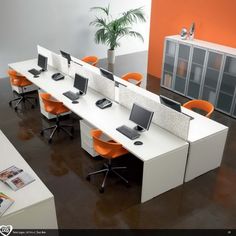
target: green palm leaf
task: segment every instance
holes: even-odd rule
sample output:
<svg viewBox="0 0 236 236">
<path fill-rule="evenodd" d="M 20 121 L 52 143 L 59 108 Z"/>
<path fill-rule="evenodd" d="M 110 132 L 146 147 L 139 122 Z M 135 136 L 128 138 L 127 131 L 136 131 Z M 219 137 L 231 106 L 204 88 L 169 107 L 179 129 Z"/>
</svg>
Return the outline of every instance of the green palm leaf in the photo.
<svg viewBox="0 0 236 236">
<path fill-rule="evenodd" d="M 90 25 L 97 27 L 98 29 L 95 34 L 95 42 L 99 44 L 100 43 L 108 45 L 112 51 L 113 50 L 121 45 L 119 41 L 124 37 L 129 36 L 137 38 L 143 41 L 144 41 L 143 37 L 139 32 L 133 31 L 132 30 L 132 25 L 139 22 L 146 22 L 146 20 L 144 12 L 142 7 L 134 9 L 132 9 L 123 13 L 122 13 L 120 17 L 113 20 L 110 15 L 110 7 L 108 4 L 108 7 L 95 7 L 91 8 L 91 10 L 95 10 L 100 12 L 105 13 L 106 17 L 105 18 L 101 17 L 95 17 L 95 18 L 91 23 L 90 21 Z"/>
</svg>

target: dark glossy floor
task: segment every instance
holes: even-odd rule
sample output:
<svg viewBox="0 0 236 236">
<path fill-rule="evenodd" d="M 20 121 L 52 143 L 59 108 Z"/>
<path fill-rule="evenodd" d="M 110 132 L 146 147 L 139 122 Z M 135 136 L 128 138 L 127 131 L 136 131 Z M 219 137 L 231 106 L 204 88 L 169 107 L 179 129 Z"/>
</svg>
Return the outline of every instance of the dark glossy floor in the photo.
<svg viewBox="0 0 236 236">
<path fill-rule="evenodd" d="M 0 80 L 0 128 L 55 196 L 56 207 L 59 227 L 64 228 L 163 228 L 236 228 L 236 120 L 217 112 L 213 114 L 214 119 L 230 127 L 227 143 L 221 168 L 210 172 L 190 182 L 161 195 L 143 204 L 140 204 L 142 162 L 130 155 L 117 159 L 115 164 L 128 165 L 129 171 L 123 175 L 130 179 L 131 187 L 127 188 L 123 183 L 113 176 L 109 179 L 104 195 L 98 192 L 98 186 L 103 176 L 93 178 L 90 184 L 85 178 L 88 172 L 98 169 L 102 166 L 103 160 L 93 159 L 80 147 L 79 118 L 74 115 L 65 119 L 65 122 L 73 122 L 76 128 L 76 137 L 72 141 L 62 133 L 57 134 L 53 144 L 49 145 L 45 139 L 39 135 L 40 129 L 50 124 L 41 115 L 38 107 L 33 110 L 28 107 L 17 113 L 7 105 L 12 96 L 9 81 L 5 79 Z M 158 79 L 148 76 L 148 90 L 167 95 L 181 102 L 187 101 L 185 98 L 160 88 Z"/>
</svg>

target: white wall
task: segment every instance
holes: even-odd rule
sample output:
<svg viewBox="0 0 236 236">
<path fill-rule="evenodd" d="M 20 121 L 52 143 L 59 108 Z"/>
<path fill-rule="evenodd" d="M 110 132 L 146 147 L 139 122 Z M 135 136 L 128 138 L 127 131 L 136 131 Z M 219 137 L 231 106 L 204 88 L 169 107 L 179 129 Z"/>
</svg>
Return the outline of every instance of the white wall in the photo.
<svg viewBox="0 0 236 236">
<path fill-rule="evenodd" d="M 147 23 L 135 25 L 135 29 L 142 33 L 145 39 L 145 44 L 134 38 L 129 38 L 122 40 L 122 44 L 115 54 L 120 55 L 141 51 L 148 50 L 151 6 L 151 0 L 0 0 L 0 77 L 6 77 L 7 64 L 36 57 L 36 45 L 38 44 L 59 53 L 59 48 L 69 52 L 73 55 L 80 58 L 86 55 L 96 54 L 101 58 L 105 58 L 107 47 L 95 44 L 93 40 L 94 36 L 95 28 L 89 26 L 89 22 L 92 20 L 95 13 L 88 10 L 94 6 L 107 6 L 110 1 L 112 14 L 116 14 L 137 7 L 144 6 L 145 11 L 148 19 Z"/>
</svg>

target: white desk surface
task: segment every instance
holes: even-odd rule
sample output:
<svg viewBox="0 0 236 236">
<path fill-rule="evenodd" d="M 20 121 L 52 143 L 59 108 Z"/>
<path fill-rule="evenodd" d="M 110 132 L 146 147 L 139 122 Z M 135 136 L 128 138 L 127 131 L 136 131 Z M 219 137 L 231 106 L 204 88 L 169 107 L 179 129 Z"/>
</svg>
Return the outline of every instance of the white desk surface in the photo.
<svg viewBox="0 0 236 236">
<path fill-rule="evenodd" d="M 0 131 L 0 148 L 1 152 L 0 165 L 0 171 L 8 168 L 14 165 L 22 169 L 26 172 L 30 174 L 35 180 L 35 181 L 24 187 L 16 191 L 13 190 L 4 183 L 0 182 L 0 192 L 2 192 L 11 198 L 15 200 L 12 206 L 6 211 L 2 217 L 4 217 L 17 212 L 24 210 L 24 209 L 54 197 L 52 194 L 35 173 L 13 146 L 3 133 L 4 132 Z"/>
<path fill-rule="evenodd" d="M 187 114 L 193 117 L 194 117 L 194 119 L 190 121 L 189 132 L 187 141 L 192 142 L 194 142 L 205 138 L 220 132 L 224 131 L 228 129 L 229 128 L 215 121 L 197 113 L 183 107 L 182 106 L 182 111 Z"/>
<path fill-rule="evenodd" d="M 98 128 L 118 142 L 122 144 L 127 150 L 143 161 L 147 161 L 151 159 L 182 148 L 188 144 L 186 142 L 157 126 L 152 124 L 149 130 L 141 134 L 141 136 L 138 140 L 142 141 L 143 145 L 139 146 L 135 146 L 133 141 L 129 139 L 117 131 L 116 128 L 122 125 L 126 125 L 133 127 L 135 124 L 129 121 L 129 117 L 130 111 L 122 106 L 114 102 L 112 108 L 101 110 L 94 103 L 99 99 L 104 97 L 100 94 L 89 88 L 86 95 L 80 98 L 78 104 L 74 104 L 62 94 L 69 90 L 73 90 L 73 79 L 67 76 L 64 80 L 57 81 L 51 80 L 51 75 L 57 71 L 50 67 L 47 72 L 42 73 L 39 78 L 33 78 L 33 75 L 27 71 L 32 68 L 37 68 L 35 59 L 32 60 L 15 63 L 8 65 L 12 68 L 25 76 L 36 85 L 45 91 L 53 95 L 57 99 L 65 104 L 70 110 Z"/>
</svg>

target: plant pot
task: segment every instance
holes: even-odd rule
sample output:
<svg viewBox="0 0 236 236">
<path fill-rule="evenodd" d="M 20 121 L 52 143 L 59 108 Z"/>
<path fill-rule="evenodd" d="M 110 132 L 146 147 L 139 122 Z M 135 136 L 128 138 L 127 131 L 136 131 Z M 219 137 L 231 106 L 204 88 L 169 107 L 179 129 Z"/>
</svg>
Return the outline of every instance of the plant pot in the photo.
<svg viewBox="0 0 236 236">
<path fill-rule="evenodd" d="M 114 64 L 115 62 L 115 50 L 110 50 L 110 48 L 107 52 L 108 65 L 109 64 Z"/>
</svg>

